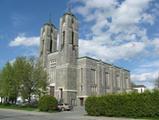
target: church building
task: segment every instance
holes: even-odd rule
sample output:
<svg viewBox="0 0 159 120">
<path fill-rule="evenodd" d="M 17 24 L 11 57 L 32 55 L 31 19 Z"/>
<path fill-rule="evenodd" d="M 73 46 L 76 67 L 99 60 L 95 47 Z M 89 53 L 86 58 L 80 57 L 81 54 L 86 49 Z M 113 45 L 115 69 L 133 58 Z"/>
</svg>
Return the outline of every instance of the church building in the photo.
<svg viewBox="0 0 159 120">
<path fill-rule="evenodd" d="M 83 105 L 85 100 L 88 96 L 95 95 L 104 95 L 108 93 L 125 92 L 130 89 L 130 71 L 126 69 L 107 63 L 103 61 L 86 56 L 82 57 L 79 57 L 78 31 L 78 20 L 73 13 L 69 11 L 64 14 L 60 19 L 60 26 L 59 31 L 50 21 L 42 26 L 41 30 L 40 43 L 40 59 L 44 69 L 48 72 L 49 86 L 50 95 L 55 96 L 59 102 L 67 103 L 73 105 Z M 56 38 L 59 34 L 59 39 Z"/>
</svg>

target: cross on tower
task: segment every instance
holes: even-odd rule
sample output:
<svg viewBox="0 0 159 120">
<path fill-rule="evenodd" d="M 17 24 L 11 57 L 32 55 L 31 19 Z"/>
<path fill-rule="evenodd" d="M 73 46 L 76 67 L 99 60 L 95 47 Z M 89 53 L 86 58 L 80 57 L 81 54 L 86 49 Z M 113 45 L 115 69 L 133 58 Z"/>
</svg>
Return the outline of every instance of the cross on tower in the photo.
<svg viewBox="0 0 159 120">
<path fill-rule="evenodd" d="M 49 24 L 51 24 L 51 13 L 49 13 Z"/>
<path fill-rule="evenodd" d="M 68 12 L 71 12 L 72 6 L 71 2 L 68 2 L 67 5 Z"/>
</svg>

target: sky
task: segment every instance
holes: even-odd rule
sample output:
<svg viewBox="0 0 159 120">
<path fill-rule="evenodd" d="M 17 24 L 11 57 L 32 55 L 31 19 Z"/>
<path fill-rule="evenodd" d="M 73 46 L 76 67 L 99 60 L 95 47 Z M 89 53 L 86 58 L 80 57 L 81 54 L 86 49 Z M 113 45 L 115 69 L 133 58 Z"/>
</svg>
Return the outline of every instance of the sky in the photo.
<svg viewBox="0 0 159 120">
<path fill-rule="evenodd" d="M 77 17 L 79 21 L 79 52 L 80 56 L 89 56 L 128 69 L 131 73 L 131 79 L 133 83 L 140 84 L 145 84 L 148 88 L 152 88 L 154 84 L 154 80 L 158 77 L 159 73 L 159 5 L 159 0 L 0 0 L 0 69 L 2 69 L 6 62 L 14 62 L 17 56 L 38 56 L 39 50 L 39 42 L 40 30 L 44 23 L 48 22 L 51 13 L 51 19 L 54 25 L 59 29 L 59 19 L 67 10 L 68 3 L 70 7 L 71 5 L 71 10 Z"/>
</svg>

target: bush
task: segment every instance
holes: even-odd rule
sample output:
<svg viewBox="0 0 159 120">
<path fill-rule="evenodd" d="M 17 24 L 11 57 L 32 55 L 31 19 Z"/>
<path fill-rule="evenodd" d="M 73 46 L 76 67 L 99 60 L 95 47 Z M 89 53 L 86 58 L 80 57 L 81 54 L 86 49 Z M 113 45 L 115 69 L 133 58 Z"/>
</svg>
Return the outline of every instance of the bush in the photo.
<svg viewBox="0 0 159 120">
<path fill-rule="evenodd" d="M 38 104 L 38 107 L 40 111 L 55 111 L 57 107 L 57 101 L 55 97 L 47 95 L 46 95 L 42 97 L 41 97 Z"/>
<path fill-rule="evenodd" d="M 131 117 L 135 118 L 140 117 L 159 117 L 159 91 L 156 91 L 156 90 L 152 92 L 147 91 L 147 92 L 141 94 L 137 93 L 133 93 L 115 94 L 110 95 L 95 97 L 89 97 L 86 99 L 85 106 L 85 110 L 87 111 L 88 115 L 97 116 L 105 116 L 124 117 Z"/>
</svg>

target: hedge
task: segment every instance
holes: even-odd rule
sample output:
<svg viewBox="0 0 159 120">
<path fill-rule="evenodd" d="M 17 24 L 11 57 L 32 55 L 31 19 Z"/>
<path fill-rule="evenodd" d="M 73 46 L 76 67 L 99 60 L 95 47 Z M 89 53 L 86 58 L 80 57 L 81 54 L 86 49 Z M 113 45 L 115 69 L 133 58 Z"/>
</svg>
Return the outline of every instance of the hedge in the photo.
<svg viewBox="0 0 159 120">
<path fill-rule="evenodd" d="M 47 95 L 46 95 L 42 97 L 41 97 L 38 104 L 38 107 L 40 111 L 55 111 L 57 109 L 57 105 L 58 103 L 55 97 Z"/>
<path fill-rule="evenodd" d="M 147 91 L 141 94 L 137 93 L 133 93 L 115 94 L 111 94 L 103 96 L 95 97 L 96 96 L 89 97 L 86 99 L 85 104 L 85 109 L 88 114 L 88 115 L 97 116 L 104 116 L 123 117 L 131 117 L 135 118 L 142 117 L 159 117 L 159 91 L 155 90 L 153 92 Z"/>
</svg>

